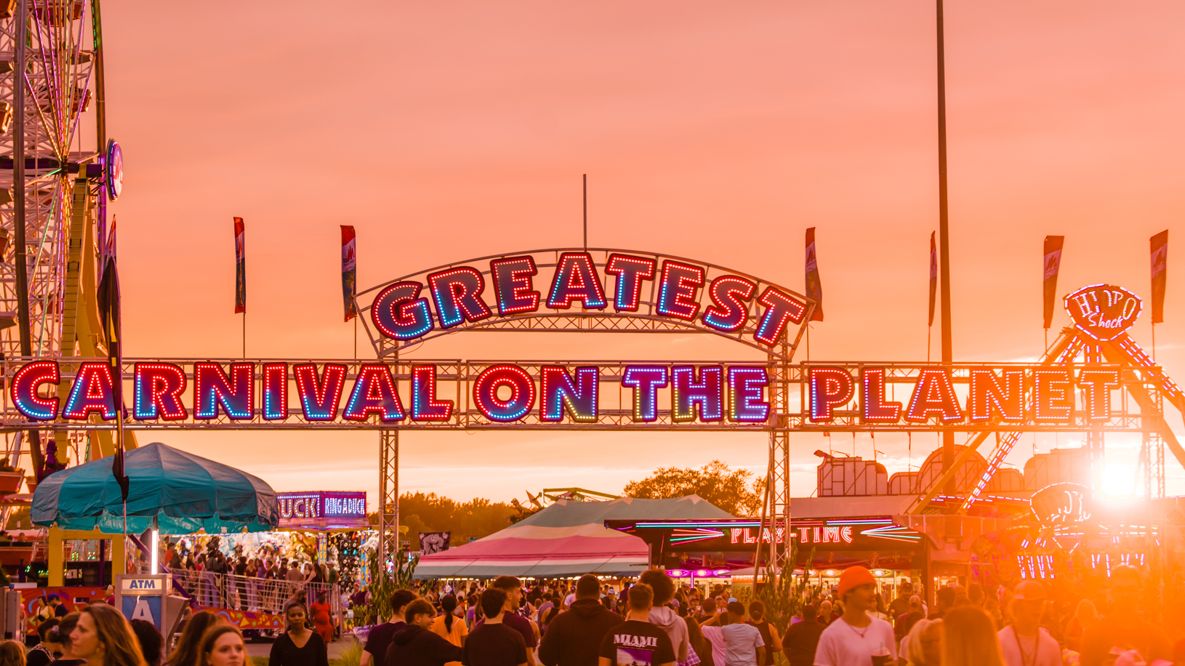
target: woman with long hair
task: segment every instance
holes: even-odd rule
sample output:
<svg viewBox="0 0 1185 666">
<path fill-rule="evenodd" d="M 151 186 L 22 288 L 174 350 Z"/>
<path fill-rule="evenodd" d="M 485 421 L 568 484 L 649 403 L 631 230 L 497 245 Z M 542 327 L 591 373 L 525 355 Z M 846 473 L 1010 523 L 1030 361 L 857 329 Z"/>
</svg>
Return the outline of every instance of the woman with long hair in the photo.
<svg viewBox="0 0 1185 666">
<path fill-rule="evenodd" d="M 24 646 L 20 643 L 14 640 L 4 640 L 0 645 L 0 666 L 26 666 L 26 656 Z"/>
<path fill-rule="evenodd" d="M 213 626 L 221 623 L 222 619 L 211 611 L 200 611 L 192 614 L 185 623 L 180 636 L 173 650 L 166 661 L 168 666 L 200 666 L 200 643 L 205 632 Z"/>
<path fill-rule="evenodd" d="M 290 601 L 285 608 L 285 617 L 288 624 L 286 632 L 273 643 L 269 659 L 269 666 L 328 666 L 327 645 L 320 635 L 310 629 L 308 625 L 308 610 L 302 601 Z"/>
<path fill-rule="evenodd" d="M 441 598 L 440 602 L 442 613 L 434 619 L 429 629 L 447 640 L 455 646 L 462 648 L 468 633 L 465 621 L 456 615 L 458 603 L 457 597 L 451 593 Z"/>
<path fill-rule="evenodd" d="M 995 626 L 989 615 L 981 608 L 970 606 L 960 606 L 947 611 L 942 618 L 942 666 L 1005 666 L 1003 659 Z"/>
<path fill-rule="evenodd" d="M 87 666 L 146 666 L 139 644 L 128 622 L 120 612 L 107 604 L 93 603 L 82 610 L 77 623 L 71 634 L 71 643 L 74 657 L 84 660 Z"/>
<path fill-rule="evenodd" d="M 1095 605 L 1091 600 L 1084 598 L 1079 601 L 1065 631 L 1065 647 L 1081 653 L 1082 647 L 1082 636 L 1092 628 L 1099 619 L 1100 615 Z"/>
<path fill-rule="evenodd" d="M 250 666 L 243 637 L 239 629 L 232 625 L 225 623 L 219 623 L 209 628 L 202 637 L 199 646 L 199 666 Z"/>
</svg>

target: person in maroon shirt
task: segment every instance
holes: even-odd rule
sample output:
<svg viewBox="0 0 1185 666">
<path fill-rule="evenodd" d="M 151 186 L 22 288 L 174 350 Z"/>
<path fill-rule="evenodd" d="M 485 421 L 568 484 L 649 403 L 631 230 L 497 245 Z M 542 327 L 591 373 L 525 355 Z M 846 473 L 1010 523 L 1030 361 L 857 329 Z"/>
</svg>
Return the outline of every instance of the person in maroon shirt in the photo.
<svg viewBox="0 0 1185 666">
<path fill-rule="evenodd" d="M 418 599 L 408 604 L 405 611 L 406 628 L 394 636 L 386 652 L 385 663 L 389 666 L 444 666 L 447 662 L 460 661 L 463 650 L 429 629 L 436 615 L 435 608 L 425 599 Z"/>
<path fill-rule="evenodd" d="M 415 593 L 406 589 L 400 589 L 392 593 L 390 604 L 393 613 L 388 622 L 372 628 L 367 638 L 360 660 L 360 666 L 384 666 L 386 653 L 392 639 L 407 626 L 404 620 L 404 612 L 407 605 L 418 597 Z"/>
<path fill-rule="evenodd" d="M 511 576 L 500 576 L 493 581 L 491 588 L 501 591 L 507 596 L 504 607 L 505 613 L 502 619 L 503 624 L 518 631 L 522 636 L 527 649 L 529 666 L 536 666 L 535 648 L 538 644 L 538 631 L 532 621 L 518 614 L 522 598 L 522 583 L 518 578 Z"/>
<path fill-rule="evenodd" d="M 600 585 L 596 575 L 586 573 L 577 583 L 575 600 L 568 609 L 559 614 L 547 627 L 540 644 L 538 657 L 545 666 L 597 666 L 601 640 L 610 628 L 621 623 L 623 619 L 603 606 L 598 598 Z"/>
<path fill-rule="evenodd" d="M 503 620 L 513 614 L 504 610 L 508 596 L 501 590 L 492 588 L 484 591 L 480 598 L 480 606 L 486 617 L 470 633 L 462 649 L 462 661 L 465 666 L 528 666 L 528 652 L 521 633 L 504 624 Z"/>
</svg>

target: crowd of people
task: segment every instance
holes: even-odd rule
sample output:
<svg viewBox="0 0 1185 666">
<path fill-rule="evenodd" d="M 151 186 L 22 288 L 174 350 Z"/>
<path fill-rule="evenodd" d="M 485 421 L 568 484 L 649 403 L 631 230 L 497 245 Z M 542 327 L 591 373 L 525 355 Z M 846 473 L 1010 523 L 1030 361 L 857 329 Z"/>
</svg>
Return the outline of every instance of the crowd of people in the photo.
<svg viewBox="0 0 1185 666">
<path fill-rule="evenodd" d="M 15 641 L 0 642 L 0 666 L 161 666 L 163 662 L 169 666 L 245 666 L 247 660 L 245 642 L 239 629 L 223 621 L 213 613 L 199 612 L 188 619 L 173 651 L 165 659 L 163 638 L 153 624 L 143 620 L 128 620 L 114 607 L 105 603 L 90 603 L 75 611 L 46 619 L 39 624 L 30 648 Z"/>
<path fill-rule="evenodd" d="M 337 575 L 335 569 L 313 557 L 302 558 L 282 556 L 270 549 L 250 554 L 244 552 L 240 545 L 226 553 L 218 536 L 210 536 L 203 545 L 196 542 L 190 548 L 184 541 L 168 543 L 162 558 L 167 571 L 173 574 L 175 581 L 188 589 L 203 607 L 214 608 L 223 607 L 242 610 L 281 610 L 293 599 L 301 599 L 314 606 L 335 602 L 332 591 Z"/>
<path fill-rule="evenodd" d="M 165 548 L 163 560 L 165 566 L 172 570 L 206 571 L 255 578 L 299 582 L 332 583 L 337 581 L 337 572 L 333 567 L 319 561 L 314 555 L 284 555 L 275 548 L 261 547 L 254 552 L 246 552 L 241 544 L 226 552 L 218 536 L 209 536 L 203 544 L 196 542 L 191 546 L 185 541 L 170 542 Z"/>
<path fill-rule="evenodd" d="M 696 666 L 768 666 L 785 661 L 792 666 L 906 665 L 917 666 L 1128 666 L 1185 663 L 1185 627 L 1164 626 L 1140 599 L 1140 573 L 1126 566 L 1113 570 L 1102 611 L 1083 599 L 1069 618 L 1054 617 L 1048 590 L 1042 582 L 1024 581 L 993 596 L 977 588 L 944 587 L 936 592 L 933 608 L 907 583 L 887 605 L 880 596 L 878 582 L 867 568 L 855 566 L 843 570 L 835 587 L 817 588 L 803 598 L 795 617 L 783 627 L 771 622 L 761 601 L 739 602 L 722 585 L 705 593 L 692 586 L 678 586 L 661 570 L 646 571 L 635 584 L 611 590 L 594 575 L 583 576 L 574 587 L 544 583 L 527 590 L 519 579 L 504 575 L 485 586 L 398 591 L 391 597 L 392 616 L 370 632 L 360 666 Z"/>
<path fill-rule="evenodd" d="M 1041 582 L 1024 581 L 994 597 L 977 588 L 944 587 L 936 592 L 933 608 L 907 583 L 887 605 L 881 597 L 877 580 L 867 568 L 853 565 L 839 574 L 838 585 L 814 588 L 802 599 L 795 617 L 783 626 L 771 621 L 761 600 L 739 602 L 724 585 L 708 590 L 678 585 L 661 570 L 645 571 L 635 583 L 612 588 L 590 573 L 574 584 L 540 582 L 528 590 L 519 579 L 507 576 L 459 589 L 448 586 L 396 590 L 388 600 L 392 615 L 368 632 L 359 666 L 770 666 L 787 661 L 792 666 L 1128 666 L 1185 663 L 1185 626 L 1164 626 L 1140 597 L 1141 577 L 1137 570 L 1123 566 L 1111 571 L 1105 606 L 1098 610 L 1084 600 L 1068 620 L 1054 623 L 1048 590 Z M 15 643 L 0 644 L 0 666 L 245 666 L 247 659 L 241 632 L 207 610 L 188 617 L 172 651 L 163 659 L 161 636 L 149 622 L 127 620 L 109 604 L 95 603 L 70 613 L 50 602 L 30 649 Z M 329 666 L 328 647 L 334 632 L 320 625 L 303 600 L 293 598 L 284 609 L 286 629 L 272 644 L 268 666 Z"/>
</svg>

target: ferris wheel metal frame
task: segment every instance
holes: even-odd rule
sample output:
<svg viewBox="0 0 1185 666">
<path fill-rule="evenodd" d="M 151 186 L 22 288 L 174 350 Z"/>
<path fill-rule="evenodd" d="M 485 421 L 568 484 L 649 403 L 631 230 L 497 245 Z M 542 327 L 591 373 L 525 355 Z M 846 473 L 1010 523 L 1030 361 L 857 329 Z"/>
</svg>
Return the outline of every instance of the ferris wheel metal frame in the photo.
<svg viewBox="0 0 1185 666">
<path fill-rule="evenodd" d="M 107 239 L 106 211 L 111 182 L 106 164 L 110 152 L 107 131 L 100 0 L 9 0 L 0 10 L 0 354 L 3 358 L 32 357 L 57 359 L 105 354 L 107 346 L 97 315 L 97 250 Z M 17 468 L 27 456 L 35 479 L 74 460 L 83 461 L 92 457 L 91 445 L 99 443 L 99 456 L 109 450 L 110 434 L 97 435 L 41 432 L 32 430 L 7 435 L 5 463 Z"/>
</svg>

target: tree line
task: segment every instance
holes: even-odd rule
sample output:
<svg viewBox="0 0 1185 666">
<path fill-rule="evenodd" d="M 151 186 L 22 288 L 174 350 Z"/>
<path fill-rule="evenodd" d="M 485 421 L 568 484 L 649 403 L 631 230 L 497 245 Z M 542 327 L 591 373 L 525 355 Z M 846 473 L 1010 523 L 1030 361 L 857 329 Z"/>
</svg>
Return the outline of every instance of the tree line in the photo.
<svg viewBox="0 0 1185 666">
<path fill-rule="evenodd" d="M 734 515 L 743 517 L 758 515 L 764 498 L 764 480 L 748 470 L 731 468 L 722 461 L 716 460 L 697 468 L 665 467 L 656 469 L 645 478 L 625 484 L 623 496 L 650 499 L 675 498 L 693 494 Z M 539 509 L 516 502 L 495 502 L 481 497 L 462 502 L 433 493 L 403 493 L 400 497 L 400 525 L 406 528 L 406 539 L 414 550 L 418 545 L 418 533 L 451 531 L 451 545 L 457 546 L 500 530 L 532 514 Z M 377 514 L 371 514 L 371 523 L 377 523 Z"/>
</svg>

